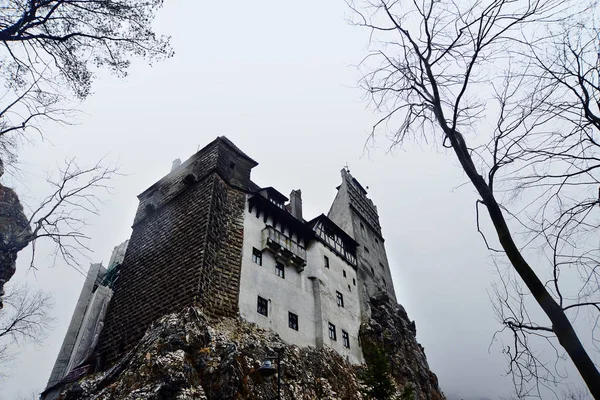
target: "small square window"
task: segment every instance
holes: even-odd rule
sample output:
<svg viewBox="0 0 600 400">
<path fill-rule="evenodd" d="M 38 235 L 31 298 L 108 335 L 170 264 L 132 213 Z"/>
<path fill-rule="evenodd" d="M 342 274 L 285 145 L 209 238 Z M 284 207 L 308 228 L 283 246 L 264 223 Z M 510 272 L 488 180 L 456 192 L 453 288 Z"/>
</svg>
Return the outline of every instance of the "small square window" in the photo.
<svg viewBox="0 0 600 400">
<path fill-rule="evenodd" d="M 283 279 L 285 279 L 285 271 L 284 266 L 282 263 L 278 262 L 276 262 L 275 268 L 277 276 L 278 276 Z"/>
<path fill-rule="evenodd" d="M 333 340 L 337 340 L 336 332 L 336 328 L 335 325 L 329 322 L 329 338 Z"/>
<path fill-rule="evenodd" d="M 257 312 L 265 316 L 268 316 L 268 301 L 265 299 L 259 296 L 258 295 L 257 308 Z"/>
<path fill-rule="evenodd" d="M 356 286 L 356 280 L 357 279 L 353 278 L 353 285 Z"/>
<path fill-rule="evenodd" d="M 325 268 L 330 268 L 329 259 L 327 256 L 324 256 L 324 264 Z"/>
<path fill-rule="evenodd" d="M 344 347 L 349 348 L 350 348 L 350 344 L 349 335 L 346 331 L 342 330 L 343 344 Z"/>
<path fill-rule="evenodd" d="M 343 277 L 347 277 L 346 271 L 344 269 L 343 272 Z"/>
<path fill-rule="evenodd" d="M 252 261 L 257 264 L 260 265 L 262 265 L 262 251 L 259 250 L 255 248 L 253 248 L 252 257 Z"/>
<path fill-rule="evenodd" d="M 336 291 L 337 303 L 338 307 L 344 307 L 344 302 L 342 293 L 341 293 L 338 291 Z"/>
<path fill-rule="evenodd" d="M 291 312 L 289 312 L 288 315 L 288 324 L 290 328 L 295 330 L 298 331 L 298 316 L 295 314 Z"/>
<path fill-rule="evenodd" d="M 371 253 L 370 252 L 369 249 L 365 246 L 364 245 L 364 249 L 367 254 Z"/>
</svg>

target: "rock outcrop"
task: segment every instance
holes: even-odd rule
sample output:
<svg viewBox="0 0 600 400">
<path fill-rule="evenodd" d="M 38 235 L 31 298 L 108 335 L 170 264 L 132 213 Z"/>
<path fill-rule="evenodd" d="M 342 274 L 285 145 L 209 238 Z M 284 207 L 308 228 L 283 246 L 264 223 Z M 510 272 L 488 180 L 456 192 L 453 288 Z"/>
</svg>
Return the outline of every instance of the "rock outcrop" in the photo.
<svg viewBox="0 0 600 400">
<path fill-rule="evenodd" d="M 27 245 L 28 241 L 23 239 L 30 236 L 31 232 L 28 220 L 23 212 L 23 208 L 16 193 L 11 189 L 0 184 L 0 308 L 2 308 L 2 297 L 4 294 L 4 284 L 9 281 L 15 272 L 17 253 Z M 2 176 L 3 170 L 2 162 L 0 159 L 0 176 Z"/>
<path fill-rule="evenodd" d="M 257 370 L 268 355 L 280 353 L 282 361 L 282 399 L 364 399 L 359 378 L 362 367 L 352 366 L 337 353 L 327 349 L 303 348 L 283 343 L 276 333 L 264 330 L 239 318 L 208 319 L 198 308 L 189 308 L 181 312 L 165 316 L 151 326 L 138 344 L 107 371 L 90 376 L 70 386 L 59 398 L 66 399 L 277 399 L 276 376 L 265 378 Z M 441 400 L 445 399 L 438 387 L 435 375 L 429 371 L 423 351 L 414 338 L 414 330 L 402 309 L 382 297 L 373 301 L 374 320 L 364 326 L 363 335 L 369 343 L 380 345 L 389 356 L 392 377 L 397 386 L 398 399 L 407 387 L 413 387 L 416 395 L 406 399 L 420 399 Z"/>
<path fill-rule="evenodd" d="M 386 293 L 382 293 L 370 298 L 371 312 L 371 318 L 368 323 L 361 325 L 360 337 L 366 361 L 369 362 L 368 349 L 381 349 L 388 357 L 391 375 L 398 392 L 407 394 L 412 393 L 412 398 L 419 399 L 441 400 L 446 398 L 440 390 L 437 377 L 430 369 L 423 348 L 416 340 L 416 326 L 414 321 L 410 321 L 406 312 L 402 306 L 391 301 Z"/>
</svg>

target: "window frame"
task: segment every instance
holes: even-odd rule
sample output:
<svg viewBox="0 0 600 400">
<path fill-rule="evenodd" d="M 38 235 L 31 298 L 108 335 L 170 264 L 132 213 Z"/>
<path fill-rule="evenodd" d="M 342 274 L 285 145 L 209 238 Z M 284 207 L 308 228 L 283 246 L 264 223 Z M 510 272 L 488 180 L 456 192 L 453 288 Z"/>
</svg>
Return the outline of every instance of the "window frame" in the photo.
<svg viewBox="0 0 600 400">
<path fill-rule="evenodd" d="M 298 331 L 299 329 L 298 315 L 289 311 L 288 312 L 288 327 L 294 330 Z M 295 321 L 295 326 L 294 324 Z"/>
<path fill-rule="evenodd" d="M 348 332 L 344 330 L 342 330 L 342 334 L 343 344 L 344 347 L 350 349 L 350 340 Z"/>
<path fill-rule="evenodd" d="M 275 268 L 275 272 L 277 276 L 283 279 L 285 279 L 285 265 L 282 263 L 278 261 L 276 261 Z M 279 268 L 280 267 L 282 268 Z"/>
<path fill-rule="evenodd" d="M 262 254 L 263 252 L 254 247 L 253 246 L 252 255 L 252 261 L 256 264 L 260 266 L 262 266 Z M 258 259 L 258 263 L 257 261 Z"/>
<path fill-rule="evenodd" d="M 330 269 L 330 263 L 329 256 L 328 258 L 325 254 L 324 256 L 324 266 L 325 268 Z"/>
<path fill-rule="evenodd" d="M 268 311 L 268 300 L 260 296 L 257 296 L 257 313 L 266 317 L 268 317 L 269 312 Z M 264 312 L 265 313 L 261 312 L 262 307 L 261 306 L 261 302 L 264 307 Z"/>
<path fill-rule="evenodd" d="M 336 295 L 337 303 L 338 307 L 345 308 L 344 305 L 344 301 L 342 292 L 336 291 Z"/>
<path fill-rule="evenodd" d="M 332 340 L 337 341 L 337 336 L 336 329 L 335 325 L 330 322 L 329 323 L 328 327 L 329 333 L 329 338 Z"/>
</svg>

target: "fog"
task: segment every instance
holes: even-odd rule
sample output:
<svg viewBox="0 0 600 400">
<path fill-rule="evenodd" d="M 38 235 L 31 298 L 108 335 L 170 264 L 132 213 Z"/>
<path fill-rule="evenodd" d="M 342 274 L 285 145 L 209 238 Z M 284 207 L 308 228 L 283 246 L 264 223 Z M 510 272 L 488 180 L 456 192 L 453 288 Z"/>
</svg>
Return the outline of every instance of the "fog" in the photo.
<svg viewBox="0 0 600 400">
<path fill-rule="evenodd" d="M 87 232 L 93 262 L 107 262 L 113 247 L 128 238 L 137 204 L 136 196 L 169 171 L 173 158 L 185 159 L 219 135 L 225 135 L 260 164 L 252 172 L 252 180 L 262 186 L 273 186 L 286 195 L 293 189 L 302 189 L 305 219 L 327 212 L 341 181 L 340 169 L 347 164 L 378 208 L 398 300 L 417 323 L 417 340 L 423 345 L 431 367 L 446 394 L 466 399 L 497 398 L 512 391 L 510 378 L 503 376 L 507 366 L 500 345 L 490 342 L 498 327 L 487 293 L 497 271 L 475 227 L 475 196 L 452 153 L 415 142 L 389 151 L 390 142 L 382 133 L 365 147 L 370 128 L 379 118 L 362 98 L 356 67 L 367 50 L 368 33 L 347 23 L 348 11 L 344 2 L 311 0 L 302 2 L 260 1 L 199 2 L 170 0 L 159 16 L 157 31 L 171 35 L 176 56 L 151 67 L 139 61 L 134 63 L 127 78 L 120 79 L 101 72 L 94 86 L 95 93 L 81 105 L 76 126 L 46 125 L 46 141 L 36 137 L 22 144 L 20 172 L 6 179 L 32 208 L 47 193 L 46 172 L 56 170 L 56 163 L 74 156 L 84 165 L 101 160 L 119 163 L 121 175 L 112 180 L 113 191 L 104 194 L 99 216 L 89 216 Z M 45 387 L 81 288 L 83 276 L 59 260 L 53 262 L 51 245 L 39 242 L 37 272 L 29 269 L 28 251 L 21 252 L 14 281 L 49 290 L 55 297 L 55 328 L 41 346 L 24 345 L 11 376 L 2 386 L 0 398 L 11 399 Z M 82 260 L 81 267 L 86 271 L 90 261 Z"/>
</svg>

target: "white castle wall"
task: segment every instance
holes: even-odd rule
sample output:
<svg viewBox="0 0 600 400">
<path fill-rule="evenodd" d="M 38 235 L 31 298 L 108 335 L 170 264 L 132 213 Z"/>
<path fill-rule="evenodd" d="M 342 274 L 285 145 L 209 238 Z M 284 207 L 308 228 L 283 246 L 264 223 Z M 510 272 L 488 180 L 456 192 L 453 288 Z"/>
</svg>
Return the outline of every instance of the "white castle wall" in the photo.
<svg viewBox="0 0 600 400">
<path fill-rule="evenodd" d="M 253 248 L 261 249 L 262 230 L 268 225 L 273 225 L 270 217 L 265 223 L 262 212 L 258 219 L 255 211 L 251 214 L 246 206 L 244 225 L 244 236 L 239 301 L 239 308 L 241 317 L 262 327 L 277 332 L 284 341 L 301 346 L 330 347 L 348 358 L 351 363 L 360 363 L 363 359 L 358 340 L 358 332 L 360 324 L 360 315 L 357 286 L 358 282 L 355 269 L 317 240 L 312 240 L 307 249 L 307 265 L 301 273 L 293 266 L 285 266 L 285 279 L 280 278 L 275 272 L 275 259 L 269 251 L 263 251 L 262 267 L 252 261 Z M 257 299 L 258 295 L 269 301 L 268 318 L 257 312 Z M 288 311 L 298 315 L 298 332 L 288 326 Z M 329 321 L 336 326 L 337 340 L 330 340 L 328 332 Z M 343 347 L 342 329 L 348 332 L 350 337 L 350 349 Z M 336 290 L 342 293 L 344 298 L 344 309 L 337 306 Z M 324 268 L 324 255 L 329 258 L 330 268 Z M 342 275 L 346 270 L 346 278 Z"/>
</svg>

